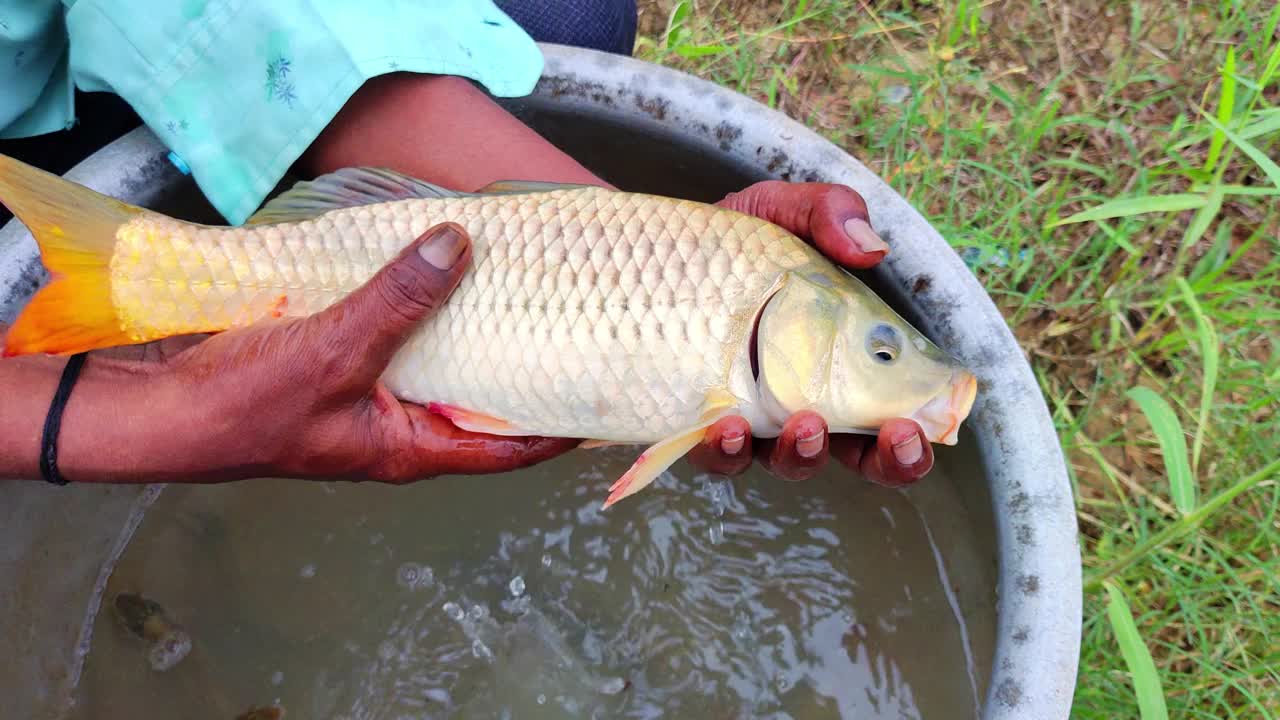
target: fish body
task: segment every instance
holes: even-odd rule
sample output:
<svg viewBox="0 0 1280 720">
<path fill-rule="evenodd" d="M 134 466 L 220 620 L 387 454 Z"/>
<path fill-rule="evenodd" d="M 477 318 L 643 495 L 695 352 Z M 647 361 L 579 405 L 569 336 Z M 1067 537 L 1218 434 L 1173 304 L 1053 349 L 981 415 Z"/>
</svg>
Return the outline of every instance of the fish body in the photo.
<svg viewBox="0 0 1280 720">
<path fill-rule="evenodd" d="M 758 437 L 776 437 L 789 414 L 811 408 L 826 418 L 832 432 L 873 432 L 890 417 L 915 417 L 932 441 L 951 444 L 976 392 L 974 378 L 861 283 L 784 229 L 754 217 L 698 202 L 584 186 L 504 182 L 477 193 L 457 193 L 387 171 L 351 168 L 301 184 L 270 203 L 243 228 L 192 224 L 126 205 L 0 156 L 0 197 L 32 230 L 55 281 L 40 291 L 6 338 L 5 353 L 66 352 L 242 327 L 271 316 L 298 316 L 319 312 L 352 292 L 430 227 L 448 221 L 465 227 L 473 243 L 473 264 L 443 307 L 413 332 L 382 377 L 391 393 L 404 400 L 427 405 L 465 429 L 501 435 L 537 435 L 652 445 L 612 490 L 610 504 L 638 490 L 700 441 L 707 427 L 728 414 L 743 415 Z"/>
</svg>

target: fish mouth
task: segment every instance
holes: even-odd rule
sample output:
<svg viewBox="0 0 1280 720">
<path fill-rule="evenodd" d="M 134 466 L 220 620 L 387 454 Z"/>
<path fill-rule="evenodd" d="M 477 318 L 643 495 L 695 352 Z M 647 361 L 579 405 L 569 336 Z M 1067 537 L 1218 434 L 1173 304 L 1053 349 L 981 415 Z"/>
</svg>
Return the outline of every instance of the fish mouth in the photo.
<svg viewBox="0 0 1280 720">
<path fill-rule="evenodd" d="M 976 398 L 977 380 L 973 374 L 965 370 L 956 370 L 948 386 L 910 417 L 922 427 L 929 442 L 952 446 L 957 443 L 959 426 L 968 415 Z"/>
</svg>

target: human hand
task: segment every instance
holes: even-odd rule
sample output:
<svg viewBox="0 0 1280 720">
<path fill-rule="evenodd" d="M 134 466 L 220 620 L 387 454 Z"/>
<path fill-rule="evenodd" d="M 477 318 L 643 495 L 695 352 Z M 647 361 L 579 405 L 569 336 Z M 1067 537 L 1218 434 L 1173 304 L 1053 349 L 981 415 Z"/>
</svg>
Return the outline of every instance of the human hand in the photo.
<svg viewBox="0 0 1280 720">
<path fill-rule="evenodd" d="M 207 428 L 221 442 L 207 443 L 207 464 L 236 475 L 408 482 L 443 474 L 500 473 L 534 464 L 576 447 L 577 441 L 551 438 L 496 437 L 465 432 L 422 406 L 398 401 L 378 379 L 411 332 L 444 303 L 461 279 L 470 261 L 471 245 L 462 227 L 449 223 L 432 228 L 349 297 L 312 316 L 264 322 L 210 337 L 158 360 L 153 376 L 163 390 L 161 397 L 213 398 L 195 426 Z"/>
<path fill-rule="evenodd" d="M 843 435 L 830 439 L 824 420 L 816 413 L 805 411 L 788 418 L 778 439 L 752 441 L 749 423 L 739 416 L 722 419 L 710 428 L 703 442 L 690 453 L 690 462 L 706 470 L 731 475 L 743 473 L 756 458 L 774 474 L 788 480 L 805 480 L 817 473 L 831 456 L 880 485 L 901 486 L 916 482 L 929 472 L 933 463 L 932 448 L 918 424 L 908 419 L 893 419 L 884 425 L 877 436 Z M 727 197 L 715 204 L 772 222 L 815 245 L 826 257 L 847 268 L 866 269 L 880 262 L 890 249 L 871 228 L 867 208 L 861 196 L 844 185 L 768 181 L 757 183 Z"/>
</svg>

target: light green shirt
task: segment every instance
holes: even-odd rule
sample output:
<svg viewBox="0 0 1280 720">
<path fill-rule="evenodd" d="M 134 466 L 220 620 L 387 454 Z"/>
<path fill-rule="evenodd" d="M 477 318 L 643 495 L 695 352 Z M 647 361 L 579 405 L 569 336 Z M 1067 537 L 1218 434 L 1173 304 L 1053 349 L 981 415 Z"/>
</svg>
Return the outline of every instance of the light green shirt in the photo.
<svg viewBox="0 0 1280 720">
<path fill-rule="evenodd" d="M 212 204 L 233 224 L 243 223 L 352 95 L 368 78 L 394 71 L 453 75 L 471 78 L 497 96 L 521 96 L 531 92 L 543 68 L 543 58 L 532 38 L 488 0 L 0 0 L 0 137 L 26 137 L 65 129 L 75 122 L 73 89 L 114 92 L 125 99 L 189 170 Z"/>
</svg>

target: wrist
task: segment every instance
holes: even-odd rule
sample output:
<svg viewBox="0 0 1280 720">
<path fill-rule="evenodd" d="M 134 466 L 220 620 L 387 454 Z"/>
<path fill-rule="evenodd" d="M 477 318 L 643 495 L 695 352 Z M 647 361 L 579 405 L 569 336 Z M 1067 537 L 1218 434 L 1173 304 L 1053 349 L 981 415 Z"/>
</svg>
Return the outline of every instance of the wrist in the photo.
<svg viewBox="0 0 1280 720">
<path fill-rule="evenodd" d="M 63 476 L 73 483 L 221 482 L 253 477 L 261 466 L 247 439 L 254 435 L 227 412 L 227 405 L 212 393 L 200 393 L 161 364 L 119 362 L 91 356 L 65 407 L 58 443 L 58 465 Z"/>
</svg>

